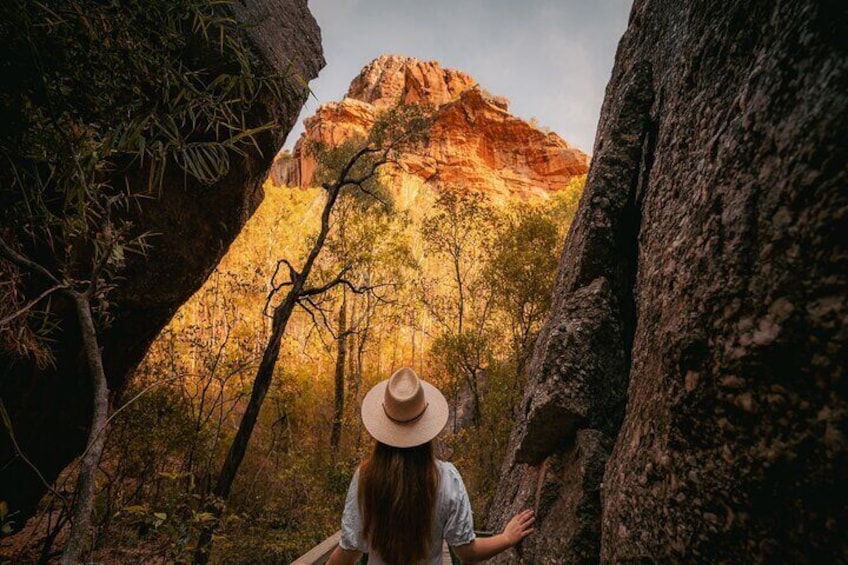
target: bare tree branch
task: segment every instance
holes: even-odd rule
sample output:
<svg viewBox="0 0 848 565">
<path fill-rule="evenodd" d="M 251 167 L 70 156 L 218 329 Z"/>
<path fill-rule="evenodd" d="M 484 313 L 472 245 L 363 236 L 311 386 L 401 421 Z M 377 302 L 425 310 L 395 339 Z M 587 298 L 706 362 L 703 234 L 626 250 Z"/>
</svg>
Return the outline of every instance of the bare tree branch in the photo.
<svg viewBox="0 0 848 565">
<path fill-rule="evenodd" d="M 295 285 L 300 274 L 294 268 L 290 262 L 286 259 L 278 260 L 270 281 L 272 287 L 267 296 L 262 312 L 263 316 L 273 319 L 273 315 L 268 313 L 268 309 L 274 296 L 283 288 Z M 289 280 L 278 284 L 274 283 L 279 272 L 281 264 L 287 265 L 289 269 Z"/>
<path fill-rule="evenodd" d="M 289 275 L 290 279 L 289 284 L 293 284 L 300 276 L 300 272 L 298 272 L 290 262 L 286 259 L 279 260 L 286 265 L 289 269 Z"/>
<path fill-rule="evenodd" d="M 355 185 L 360 187 L 361 190 L 363 184 L 373 177 L 377 172 L 378 169 L 387 163 L 388 159 L 385 153 L 384 156 L 373 163 L 366 174 L 358 178 L 348 178 L 347 176 L 343 177 L 339 187 L 342 188 L 349 185 Z"/>
<path fill-rule="evenodd" d="M 0 320 L 0 326 L 5 325 L 28 311 L 44 298 L 57 291 L 66 289 L 68 287 L 64 285 L 55 285 L 45 291 L 37 297 L 28 303 L 16 312 Z"/>
<path fill-rule="evenodd" d="M 341 188 L 344 184 L 353 168 L 359 161 L 363 157 L 368 154 L 377 153 L 384 150 L 382 147 L 377 147 L 365 146 L 352 156 L 346 164 L 338 176 L 339 181 L 331 185 L 333 187 L 337 189 Z"/>
<path fill-rule="evenodd" d="M 375 200 L 381 204 L 387 210 L 391 208 L 391 204 L 380 196 L 374 192 L 362 185 L 364 184 L 357 184 L 360 191 L 368 195 Z"/>
<path fill-rule="evenodd" d="M 0 237 L 0 253 L 8 260 L 17 266 L 27 271 L 37 273 L 51 281 L 56 285 L 64 288 L 68 286 L 62 282 L 43 266 L 33 261 L 21 254 L 15 251 L 8 246 L 2 237 Z"/>
<path fill-rule="evenodd" d="M 343 277 L 353 266 L 349 264 L 347 264 L 334 279 L 321 286 L 304 289 L 298 293 L 299 297 L 305 297 L 323 294 L 336 286 L 340 284 L 351 284 Z"/>
<path fill-rule="evenodd" d="M 67 502 L 63 496 L 48 483 L 38 468 L 26 456 L 21 449 L 16 439 L 9 415 L 1 398 L 0 399 L 0 415 L 15 452 L 28 467 L 30 467 L 42 483 L 46 490 L 58 498 L 66 509 L 68 509 Z"/>
</svg>

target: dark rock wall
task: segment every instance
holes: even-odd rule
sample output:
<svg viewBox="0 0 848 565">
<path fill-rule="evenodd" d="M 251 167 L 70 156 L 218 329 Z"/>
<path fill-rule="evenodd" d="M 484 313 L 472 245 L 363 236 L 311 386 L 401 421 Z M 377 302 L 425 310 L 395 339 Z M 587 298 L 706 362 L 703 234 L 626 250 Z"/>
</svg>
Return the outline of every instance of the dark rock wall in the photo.
<svg viewBox="0 0 848 565">
<path fill-rule="evenodd" d="M 298 115 L 308 93 L 296 79 L 279 106 L 269 107 L 246 117 L 249 124 L 259 125 L 275 119 L 281 130 L 257 137 L 262 152 L 251 152 L 232 163 L 228 175 L 212 187 L 189 182 L 181 172 L 170 174 L 158 199 L 145 201 L 135 220 L 143 230 L 159 234 L 150 241 L 155 246 L 148 258 L 132 261 L 123 273 L 124 279 L 114 294 L 113 323 L 100 337 L 107 376 L 112 392 L 119 392 L 131 370 L 140 362 L 154 338 L 179 307 L 201 286 L 263 198 L 262 185 L 271 162 Z M 66 317 L 55 347 L 56 367 L 42 370 L 30 363 L 0 357 L 0 394 L 9 413 L 21 448 L 49 482 L 84 449 L 90 417 L 90 391 L 87 372 L 73 315 Z M 233 3 L 236 19 L 247 24 L 246 33 L 269 71 L 297 73 L 307 83 L 324 66 L 319 29 L 304 0 L 253 0 Z M 12 511 L 22 512 L 16 518 L 17 525 L 31 513 L 45 489 L 39 478 L 14 454 L 5 431 L 0 434 L 0 499 L 8 502 Z M 143 172 L 129 182 L 143 188 L 148 180 Z"/>
<path fill-rule="evenodd" d="M 848 312 L 848 170 L 848 64 L 846 8 L 840 2 L 708 1 L 636 1 L 608 86 L 586 190 L 563 253 L 551 316 L 536 346 L 525 396 L 493 507 L 490 527 L 497 528 L 522 507 L 536 507 L 539 519 L 536 533 L 501 562 L 549 563 L 718 562 L 848 562 L 848 489 L 839 483 L 848 475 L 845 368 Z"/>
</svg>

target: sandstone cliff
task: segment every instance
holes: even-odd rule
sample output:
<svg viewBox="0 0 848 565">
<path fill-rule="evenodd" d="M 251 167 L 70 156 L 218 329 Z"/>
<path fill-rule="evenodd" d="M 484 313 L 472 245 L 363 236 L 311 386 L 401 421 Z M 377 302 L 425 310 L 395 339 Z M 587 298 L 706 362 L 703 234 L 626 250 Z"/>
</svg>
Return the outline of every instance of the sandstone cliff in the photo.
<svg viewBox="0 0 848 565">
<path fill-rule="evenodd" d="M 406 104 L 421 103 L 435 107 L 435 117 L 427 146 L 422 153 L 403 157 L 400 169 L 390 173 L 391 183 L 404 206 L 412 203 L 421 191 L 442 185 L 454 185 L 487 192 L 495 199 L 538 197 L 565 187 L 571 179 L 585 174 L 588 168 L 588 156 L 567 143 L 554 133 L 546 132 L 510 114 L 507 99 L 487 94 L 467 73 L 441 68 L 437 62 L 423 62 L 412 58 L 389 55 L 378 58 L 365 67 L 353 81 L 343 101 L 323 104 L 313 116 L 305 120 L 305 132 L 296 145 L 292 156 L 277 162 L 271 176 L 278 185 L 309 186 L 315 170 L 315 162 L 307 148 L 310 140 L 336 144 L 354 135 L 364 135 L 373 124 L 380 110 L 401 103 Z"/>
<path fill-rule="evenodd" d="M 158 198 L 145 200 L 132 219 L 141 230 L 153 232 L 154 251 L 146 258 L 132 257 L 113 296 L 112 323 L 100 336 L 106 373 L 112 393 L 119 393 L 130 370 L 139 363 L 153 339 L 181 304 L 200 287 L 262 199 L 262 186 L 272 158 L 294 123 L 306 96 L 305 88 L 293 86 L 244 116 L 249 128 L 275 120 L 280 130 L 256 135 L 258 146 L 233 163 L 227 174 L 212 186 L 204 186 L 177 170 L 168 170 L 163 184 L 166 188 Z M 20 449 L 39 470 L 46 481 L 52 482 L 63 468 L 83 451 L 90 419 L 90 384 L 81 351 L 79 333 L 73 314 L 65 310 L 53 348 L 56 365 L 44 368 L 28 360 L 10 359 L 8 353 L 0 353 L 0 396 L 8 410 Z M 313 79 L 324 64 L 319 29 L 304 0 L 251 0 L 232 4 L 234 18 L 245 25 L 244 34 L 261 73 L 297 72 L 304 81 Z M 34 471 L 15 455 L 6 432 L 0 433 L 0 500 L 8 503 L 17 527 L 32 510 L 46 488 Z M 184 55 L 213 68 L 220 55 L 214 44 L 195 45 L 195 51 Z M 148 177 L 145 169 L 125 180 L 132 192 L 144 192 Z M 84 112 L 87 108 L 62 108 L 69 113 Z M 181 124 L 187 133 L 192 124 Z M 4 136 L 4 149 L 10 145 Z"/>
<path fill-rule="evenodd" d="M 834 3 L 812 2 L 636 0 L 608 85 L 588 181 L 562 256 L 551 315 L 537 343 L 519 421 L 512 436 L 489 526 L 496 529 L 522 507 L 537 508 L 537 533 L 499 561 L 528 563 L 763 562 L 848 562 L 848 539 L 842 529 L 848 518 L 844 481 L 848 458 L 845 360 L 848 322 L 846 224 L 848 209 L 845 133 L 848 129 L 848 58 L 841 36 L 848 27 L 845 9 Z"/>
</svg>

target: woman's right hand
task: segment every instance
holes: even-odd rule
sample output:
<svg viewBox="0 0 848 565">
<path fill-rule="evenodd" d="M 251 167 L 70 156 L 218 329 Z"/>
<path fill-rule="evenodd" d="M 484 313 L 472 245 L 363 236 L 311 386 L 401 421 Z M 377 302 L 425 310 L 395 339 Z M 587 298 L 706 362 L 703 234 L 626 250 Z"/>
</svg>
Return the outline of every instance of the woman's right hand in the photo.
<svg viewBox="0 0 848 565">
<path fill-rule="evenodd" d="M 532 510 L 525 510 L 514 516 L 505 527 L 502 533 L 487 538 L 477 537 L 472 542 L 462 545 L 452 547 L 463 563 L 472 563 L 485 560 L 517 544 L 534 531 L 533 525 L 535 518 Z"/>
<path fill-rule="evenodd" d="M 511 547 L 517 544 L 534 531 L 533 525 L 535 518 L 533 510 L 528 509 L 517 514 L 508 522 L 503 531 L 503 535 Z"/>
</svg>

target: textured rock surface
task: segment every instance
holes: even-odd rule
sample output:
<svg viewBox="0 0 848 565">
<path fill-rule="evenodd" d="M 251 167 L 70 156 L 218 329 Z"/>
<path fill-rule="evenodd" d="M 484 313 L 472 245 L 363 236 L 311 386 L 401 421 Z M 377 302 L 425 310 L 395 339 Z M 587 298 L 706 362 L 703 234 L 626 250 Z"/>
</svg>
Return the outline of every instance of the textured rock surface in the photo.
<svg viewBox="0 0 848 565">
<path fill-rule="evenodd" d="M 842 531 L 848 507 L 843 482 L 848 465 L 845 364 L 848 320 L 847 159 L 844 136 L 848 128 L 848 54 L 840 38 L 848 24 L 844 8 L 833 2 L 684 2 L 636 0 L 607 91 L 592 164 L 581 204 L 563 253 L 552 313 L 533 354 L 522 419 L 516 424 L 489 526 L 500 527 L 516 509 L 537 507 L 540 538 L 502 557 L 501 562 L 640 562 L 848 562 L 848 540 Z M 587 463 L 606 459 L 605 446 L 613 446 L 605 467 Z M 609 295 L 599 292 L 599 277 L 607 281 Z M 585 449 L 587 434 L 598 439 Z"/>
<path fill-rule="evenodd" d="M 305 133 L 298 142 L 291 158 L 276 163 L 272 176 L 278 184 L 297 186 L 310 185 L 315 168 L 314 160 L 308 153 L 306 140 L 313 140 L 336 144 L 351 136 L 364 134 L 371 126 L 380 110 L 401 103 L 426 103 L 437 108 L 429 144 L 422 153 L 405 157 L 401 164 L 404 170 L 393 173 L 391 182 L 402 203 L 408 206 L 425 187 L 453 185 L 488 191 L 494 198 L 539 196 L 565 187 L 572 178 L 585 174 L 588 167 L 588 157 L 553 133 L 549 133 L 511 115 L 505 99 L 489 95 L 464 73 L 440 67 L 438 63 L 397 56 L 382 56 L 366 66 L 352 82 L 344 100 L 323 105 L 305 123 Z"/>
<path fill-rule="evenodd" d="M 153 241 L 155 252 L 147 259 L 130 263 L 114 296 L 114 321 L 101 337 L 106 372 L 113 392 L 120 390 L 129 371 L 141 360 L 151 341 L 176 311 L 201 285 L 262 199 L 261 185 L 267 175 L 270 159 L 297 117 L 306 95 L 302 87 L 287 92 L 279 107 L 266 107 L 267 114 L 246 116 L 250 123 L 259 125 L 275 118 L 281 125 L 281 133 L 258 137 L 263 154 L 251 153 L 231 166 L 230 173 L 213 187 L 190 183 L 184 187 L 184 175 L 178 172 L 167 178 L 160 199 L 146 202 L 135 221 L 145 230 L 159 234 Z M 84 447 L 90 416 L 90 398 L 87 372 L 80 350 L 78 331 L 72 316 L 63 321 L 61 335 L 55 346 L 56 368 L 40 369 L 24 361 L 11 362 L 1 357 L 0 394 L 9 412 L 22 450 L 50 482 Z M 233 3 L 236 18 L 248 25 L 247 33 L 268 71 L 283 72 L 290 65 L 305 81 L 315 77 L 323 64 L 319 29 L 303 0 L 255 0 Z M 8 502 L 12 511 L 22 512 L 15 519 L 17 524 L 32 511 L 45 489 L 37 477 L 14 454 L 4 432 L 0 436 L 0 499 Z M 143 188 L 148 179 L 142 174 L 129 182 Z"/>
<path fill-rule="evenodd" d="M 435 62 L 425 62 L 410 57 L 394 56 L 382 56 L 368 64 L 352 82 L 345 97 L 355 99 L 380 107 L 391 107 L 401 102 L 406 104 L 424 102 L 437 106 L 453 101 L 462 93 L 477 84 L 472 77 L 463 72 L 449 69 L 443 69 Z"/>
</svg>

